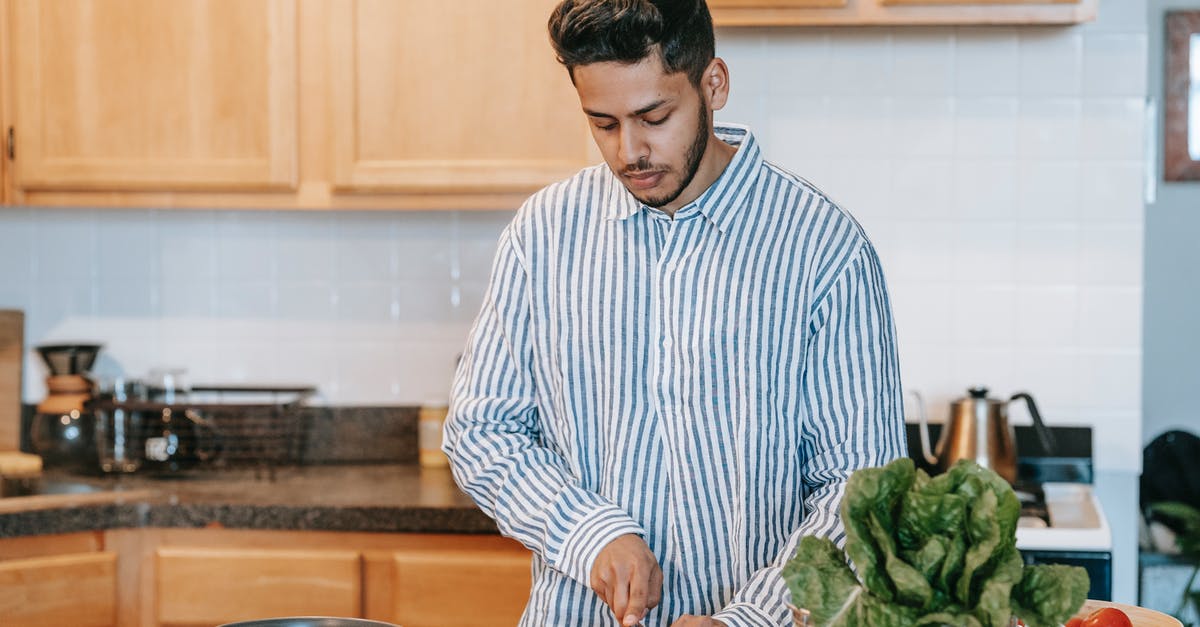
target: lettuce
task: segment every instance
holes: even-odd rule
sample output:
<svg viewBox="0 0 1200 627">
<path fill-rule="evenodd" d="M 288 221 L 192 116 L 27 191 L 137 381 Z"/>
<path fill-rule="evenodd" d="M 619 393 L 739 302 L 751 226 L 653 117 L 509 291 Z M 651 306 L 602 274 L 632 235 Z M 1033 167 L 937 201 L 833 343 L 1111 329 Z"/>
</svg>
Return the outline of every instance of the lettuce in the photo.
<svg viewBox="0 0 1200 627">
<path fill-rule="evenodd" d="M 916 469 L 910 459 L 898 459 L 885 466 L 859 470 L 850 477 L 840 510 L 846 533 L 845 552 L 827 538 L 802 537 L 795 556 L 782 569 L 794 605 L 809 609 L 817 626 L 911 627 L 945 625 L 968 627 L 1008 627 L 1011 615 L 1020 615 L 1030 627 L 1044 627 L 1066 621 L 1084 602 L 1089 585 L 1086 570 L 1065 566 L 1025 566 L 1015 545 L 1015 533 L 1020 507 L 1012 488 L 994 472 L 963 460 L 943 474 L 933 478 Z"/>
</svg>

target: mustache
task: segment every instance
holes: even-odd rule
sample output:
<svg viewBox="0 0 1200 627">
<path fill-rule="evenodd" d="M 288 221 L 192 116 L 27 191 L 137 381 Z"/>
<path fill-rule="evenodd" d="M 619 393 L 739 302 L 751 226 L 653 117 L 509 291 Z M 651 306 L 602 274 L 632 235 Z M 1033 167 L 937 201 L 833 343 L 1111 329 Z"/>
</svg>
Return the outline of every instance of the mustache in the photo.
<svg viewBox="0 0 1200 627">
<path fill-rule="evenodd" d="M 666 168 L 660 168 L 653 165 L 648 158 L 642 157 L 635 163 L 627 164 L 622 171 L 622 174 L 629 175 L 633 175 L 646 174 L 661 171 L 666 171 Z"/>
</svg>

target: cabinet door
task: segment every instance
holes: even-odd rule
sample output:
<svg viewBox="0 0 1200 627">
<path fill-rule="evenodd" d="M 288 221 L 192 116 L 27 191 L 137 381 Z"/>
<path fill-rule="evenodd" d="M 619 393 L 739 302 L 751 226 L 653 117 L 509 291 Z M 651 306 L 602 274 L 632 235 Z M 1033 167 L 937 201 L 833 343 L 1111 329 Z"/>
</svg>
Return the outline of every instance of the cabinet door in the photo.
<svg viewBox="0 0 1200 627">
<path fill-rule="evenodd" d="M 69 625 L 73 627 L 110 627 L 115 624 L 116 612 L 115 553 L 99 552 L 0 561 L 0 623 L 7 627 L 55 627 Z"/>
<path fill-rule="evenodd" d="M 364 561 L 367 584 L 367 617 L 396 623 L 409 627 L 487 627 L 517 624 L 528 600 L 530 588 L 530 553 L 518 544 L 498 538 L 495 548 L 439 548 L 405 550 L 364 554 Z"/>
<path fill-rule="evenodd" d="M 189 547 L 162 547 L 157 550 L 156 585 L 158 623 L 164 625 L 208 625 L 261 618 L 306 615 L 357 617 L 361 611 L 361 565 L 359 553 L 355 551 L 316 549 L 302 550 Z"/>
<path fill-rule="evenodd" d="M 25 190 L 265 190 L 294 188 L 297 179 L 296 0 L 88 0 L 15 0 L 8 32 L 12 39 L 14 118 L 16 133 L 14 187 Z"/>
<path fill-rule="evenodd" d="M 580 105 L 564 69 L 556 61 L 546 33 L 547 19 L 557 0 L 405 0 L 346 0 L 330 6 L 333 161 L 334 188 L 341 191 L 386 191 L 406 193 L 476 193 L 530 192 L 594 162 L 593 146 Z"/>
</svg>

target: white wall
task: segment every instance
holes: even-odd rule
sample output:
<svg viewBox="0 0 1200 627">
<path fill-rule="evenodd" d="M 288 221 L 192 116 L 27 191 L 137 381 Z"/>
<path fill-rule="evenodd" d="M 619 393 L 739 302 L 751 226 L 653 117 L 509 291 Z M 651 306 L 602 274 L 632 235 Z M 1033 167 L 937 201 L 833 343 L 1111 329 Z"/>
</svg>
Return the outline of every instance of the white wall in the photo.
<svg viewBox="0 0 1200 627">
<path fill-rule="evenodd" d="M 737 29 L 719 32 L 719 52 L 732 67 L 733 97 L 718 119 L 751 123 L 770 157 L 813 181 L 858 215 L 880 249 L 895 299 L 905 385 L 925 392 L 937 419 L 968 385 L 986 383 L 1000 395 L 1028 389 L 1041 401 L 1048 422 L 1095 424 L 1100 467 L 1136 470 L 1140 456 L 1143 122 L 1147 37 L 1144 1 L 1102 0 L 1099 23 L 1076 27 Z M 0 305 L 27 309 L 30 343 L 64 339 L 99 339 L 107 343 L 105 369 L 139 374 L 156 365 L 186 365 L 196 381 L 305 381 L 320 384 L 326 402 L 340 404 L 415 403 L 446 395 L 452 365 L 480 299 L 497 235 L 511 212 L 343 213 L 19 209 L 0 210 Z M 25 400 L 42 398 L 41 366 L 29 358 Z"/>
</svg>

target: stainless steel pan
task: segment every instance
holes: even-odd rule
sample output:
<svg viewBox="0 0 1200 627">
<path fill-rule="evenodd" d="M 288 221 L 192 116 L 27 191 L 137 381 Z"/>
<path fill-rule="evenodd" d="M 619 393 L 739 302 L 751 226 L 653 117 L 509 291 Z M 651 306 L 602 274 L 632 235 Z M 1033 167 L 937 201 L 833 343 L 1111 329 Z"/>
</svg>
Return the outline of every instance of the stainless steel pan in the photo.
<svg viewBox="0 0 1200 627">
<path fill-rule="evenodd" d="M 225 624 L 219 627 L 400 627 L 394 624 L 365 619 L 311 616 L 302 616 L 298 617 L 289 617 L 271 618 L 237 622 Z"/>
</svg>

